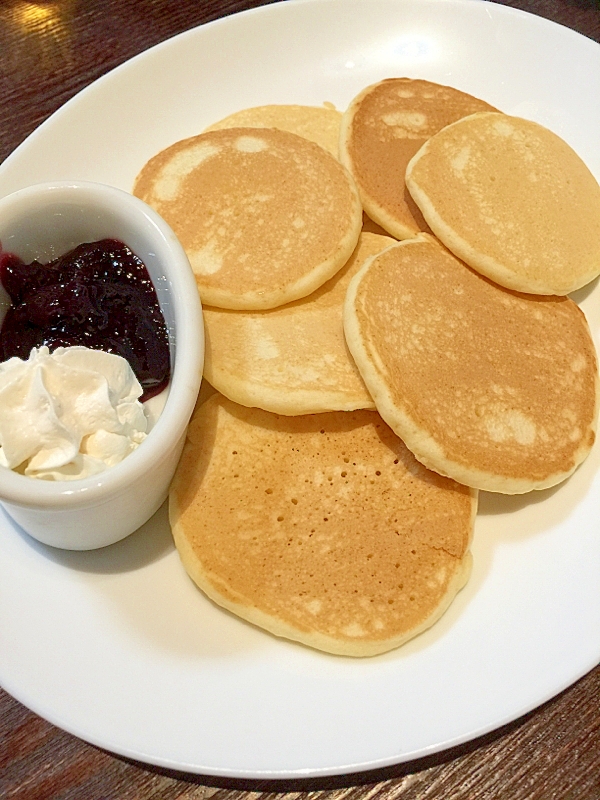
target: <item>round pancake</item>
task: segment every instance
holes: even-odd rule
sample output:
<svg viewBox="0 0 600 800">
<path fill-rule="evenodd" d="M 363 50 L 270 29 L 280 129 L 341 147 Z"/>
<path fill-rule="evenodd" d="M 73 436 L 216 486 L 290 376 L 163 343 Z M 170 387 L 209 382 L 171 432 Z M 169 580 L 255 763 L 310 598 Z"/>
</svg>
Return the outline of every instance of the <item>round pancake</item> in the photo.
<svg viewBox="0 0 600 800">
<path fill-rule="evenodd" d="M 538 297 L 505 290 L 465 266 L 430 235 L 424 234 L 393 246 L 366 263 L 350 284 L 345 302 L 344 323 L 347 342 L 380 414 L 423 464 L 462 483 L 484 490 L 513 494 L 553 486 L 568 477 L 589 452 L 594 441 L 598 404 L 598 370 L 595 350 L 584 314 L 572 300 L 562 297 Z"/>
<path fill-rule="evenodd" d="M 270 632 L 333 653 L 355 656 L 374 655 L 396 647 L 437 621 L 468 577 L 471 561 L 469 549 L 476 506 L 476 493 L 421 467 L 375 411 L 361 411 L 285 417 L 239 406 L 215 394 L 196 411 L 170 494 L 169 513 L 175 542 L 184 566 L 197 585 L 218 604 Z"/>
<path fill-rule="evenodd" d="M 492 106 L 458 90 L 426 81 L 406 78 L 391 78 L 367 87 L 351 102 L 342 119 L 340 142 L 340 158 L 353 175 L 357 184 L 364 210 L 378 224 L 397 239 L 409 238 L 428 227 L 419 209 L 406 189 L 404 177 L 407 164 L 427 139 L 447 125 L 462 117 L 481 111 L 494 110 Z"/>
<path fill-rule="evenodd" d="M 501 285 L 521 292 L 563 295 L 582 287 L 600 273 L 600 186 L 578 155 L 559 137 L 542 126 L 524 119 L 493 113 L 482 113 L 460 120 L 432 137 L 411 160 L 406 173 L 407 186 L 433 231 L 449 249 L 472 267 Z"/>
<path fill-rule="evenodd" d="M 316 144 L 294 134 L 276 129 L 234 128 L 208 132 L 174 144 L 150 160 L 136 179 L 134 193 L 157 210 L 171 226 L 184 247 L 194 271 L 201 298 L 207 304 L 223 308 L 244 309 L 272 308 L 310 294 L 331 277 L 346 263 L 356 245 L 362 224 L 362 211 L 356 189 L 349 174 L 336 159 Z"/>
<path fill-rule="evenodd" d="M 308 297 L 269 311 L 257 312 L 230 311 L 204 307 L 206 346 L 204 375 L 217 390 L 235 402 L 286 415 L 292 415 L 375 407 L 347 347 L 343 331 L 342 310 L 348 284 L 365 260 L 395 242 L 390 237 L 369 233 L 362 233 L 356 249 L 346 265 L 329 281 Z"/>
<path fill-rule="evenodd" d="M 267 105 L 244 109 L 234 113 L 208 127 L 207 131 L 236 127 L 244 127 L 275 128 L 292 132 L 318 144 L 338 159 L 340 127 L 342 114 L 331 105 L 324 105 L 320 107 L 297 105 Z"/>
</svg>

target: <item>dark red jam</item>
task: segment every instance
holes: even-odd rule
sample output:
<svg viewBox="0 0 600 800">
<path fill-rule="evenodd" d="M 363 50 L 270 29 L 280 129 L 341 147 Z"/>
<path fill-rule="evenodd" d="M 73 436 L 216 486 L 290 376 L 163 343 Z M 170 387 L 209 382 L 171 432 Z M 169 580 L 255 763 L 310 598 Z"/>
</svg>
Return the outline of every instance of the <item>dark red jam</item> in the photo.
<svg viewBox="0 0 600 800">
<path fill-rule="evenodd" d="M 167 386 L 170 376 L 170 360 L 167 330 L 155 290 L 145 265 L 126 245 L 117 240 L 107 239 L 81 245 L 46 265 L 35 261 L 27 265 L 18 257 L 0 250 L 0 280 L 12 300 L 0 331 L 0 362 L 15 356 L 27 360 L 32 348 L 46 345 L 51 351 L 60 346 L 81 345 L 119 355 L 127 360 L 143 389 L 142 402 L 157 394 Z"/>
</svg>

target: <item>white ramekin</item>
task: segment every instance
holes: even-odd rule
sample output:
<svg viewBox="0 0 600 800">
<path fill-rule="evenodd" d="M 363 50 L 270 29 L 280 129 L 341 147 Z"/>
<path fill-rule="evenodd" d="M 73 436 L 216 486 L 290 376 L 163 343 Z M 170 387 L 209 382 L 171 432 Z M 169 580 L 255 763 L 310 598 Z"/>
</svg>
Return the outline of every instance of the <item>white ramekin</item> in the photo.
<svg viewBox="0 0 600 800">
<path fill-rule="evenodd" d="M 124 191 L 104 185 L 84 182 L 58 182 L 32 186 L 0 199 L 0 241 L 2 250 L 15 253 L 28 263 L 35 259 L 46 262 L 82 243 L 107 238 L 121 239 L 144 262 L 154 283 L 169 335 L 171 362 L 171 380 L 164 409 L 144 442 L 120 463 L 95 476 L 75 481 L 48 481 L 27 477 L 0 466 L 0 501 L 13 520 L 32 537 L 46 544 L 61 548 L 83 550 L 103 547 L 124 538 L 145 523 L 164 501 L 184 443 L 187 425 L 195 404 L 201 380 L 204 354 L 204 333 L 201 307 L 194 277 L 185 252 L 173 232 L 160 216 L 143 202 Z M 6 292 L 0 299 L 0 321 L 6 311 L 7 297 Z"/>
</svg>

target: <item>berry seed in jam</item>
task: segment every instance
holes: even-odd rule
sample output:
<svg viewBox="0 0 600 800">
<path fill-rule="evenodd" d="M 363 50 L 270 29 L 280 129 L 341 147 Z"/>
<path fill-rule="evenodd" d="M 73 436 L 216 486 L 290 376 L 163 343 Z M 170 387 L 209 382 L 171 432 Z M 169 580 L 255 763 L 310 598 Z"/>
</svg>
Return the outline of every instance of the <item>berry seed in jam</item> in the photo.
<svg viewBox="0 0 600 800">
<path fill-rule="evenodd" d="M 155 290 L 145 265 L 124 243 L 110 238 L 81 245 L 46 265 L 35 261 L 27 265 L 17 256 L 0 251 L 0 281 L 13 301 L 0 328 L 0 362 L 16 356 L 26 361 L 32 348 L 47 345 L 51 351 L 60 346 L 80 345 L 120 355 L 128 361 L 143 389 L 142 402 L 158 394 L 168 385 L 170 374 L 170 360 L 167 330 Z"/>
</svg>

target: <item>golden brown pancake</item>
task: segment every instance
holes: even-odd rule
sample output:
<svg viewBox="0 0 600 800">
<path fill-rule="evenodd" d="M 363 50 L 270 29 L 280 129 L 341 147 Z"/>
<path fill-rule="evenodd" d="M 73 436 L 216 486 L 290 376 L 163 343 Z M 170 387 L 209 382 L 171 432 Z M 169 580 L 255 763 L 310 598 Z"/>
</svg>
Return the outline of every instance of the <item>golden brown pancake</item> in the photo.
<svg viewBox="0 0 600 800">
<path fill-rule="evenodd" d="M 342 119 L 340 146 L 340 158 L 353 175 L 357 184 L 364 210 L 378 224 L 398 240 L 408 238 L 428 228 L 419 209 L 406 189 L 404 178 L 407 164 L 427 139 L 444 127 L 462 117 L 480 111 L 494 110 L 492 106 L 461 91 L 426 81 L 406 78 L 391 78 L 367 87 L 351 102 Z"/>
<path fill-rule="evenodd" d="M 564 295 L 581 287 L 600 274 L 600 186 L 578 155 L 558 136 L 535 122 L 496 113 L 481 113 L 459 121 L 441 131 L 423 146 L 408 165 L 406 176 L 407 186 L 432 229 L 450 250 L 475 269 L 505 287 L 528 293 Z"/>
<path fill-rule="evenodd" d="M 345 266 L 329 281 L 308 297 L 269 311 L 246 312 L 204 308 L 206 347 L 204 375 L 217 390 L 232 400 L 246 406 L 254 406 L 280 414 L 291 415 L 375 407 L 347 347 L 343 331 L 342 310 L 347 287 L 351 279 L 367 258 L 395 242 L 391 237 L 362 233 L 355 251 Z"/>
<path fill-rule="evenodd" d="M 362 224 L 362 211 L 356 189 L 348 172 L 323 148 L 295 134 L 275 129 L 234 128 L 209 132 L 174 144 L 150 160 L 137 178 L 133 192 L 157 210 L 171 226 L 185 249 L 195 274 L 201 298 L 207 304 L 223 308 L 246 309 L 272 308 L 310 294 L 331 277 L 346 263 L 356 245 Z"/>
<path fill-rule="evenodd" d="M 294 133 L 318 144 L 331 153 L 334 157 L 338 158 L 340 126 L 342 114 L 331 105 L 324 105 L 319 107 L 299 105 L 279 105 L 275 104 L 244 109 L 236 112 L 213 124 L 206 129 L 208 131 L 234 127 L 243 127 L 276 128 Z"/>
<path fill-rule="evenodd" d="M 589 452 L 594 441 L 598 404 L 598 368 L 594 346 L 584 314 L 572 300 L 562 297 L 539 297 L 506 291 L 463 264 L 432 237 L 421 233 L 417 238 L 397 244 L 370 260 L 350 283 L 345 305 L 344 320 L 347 342 L 380 414 L 424 465 L 475 488 L 512 494 L 549 487 L 567 478 Z"/>
<path fill-rule="evenodd" d="M 396 647 L 437 621 L 468 577 L 471 561 L 469 550 L 477 494 L 420 466 L 375 411 L 364 411 L 285 417 L 239 406 L 215 394 L 195 413 L 170 495 L 169 513 L 175 542 L 186 570 L 201 589 L 218 604 L 270 632 L 329 652 L 352 656 L 374 655 Z"/>
</svg>

